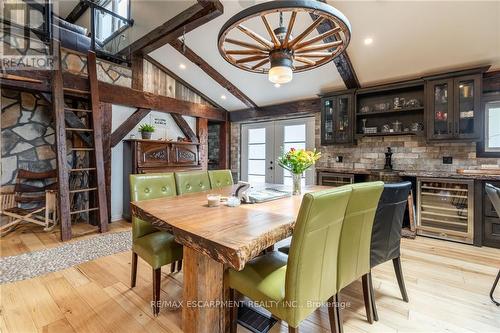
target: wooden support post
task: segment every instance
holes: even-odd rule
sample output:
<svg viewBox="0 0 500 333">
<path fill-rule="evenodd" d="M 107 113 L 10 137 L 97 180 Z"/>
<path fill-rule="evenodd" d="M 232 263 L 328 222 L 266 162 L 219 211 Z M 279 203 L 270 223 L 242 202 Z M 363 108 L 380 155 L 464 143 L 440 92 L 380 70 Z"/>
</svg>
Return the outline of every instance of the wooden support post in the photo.
<svg viewBox="0 0 500 333">
<path fill-rule="evenodd" d="M 144 78 L 143 74 L 144 64 L 144 60 L 142 56 L 138 55 L 134 55 L 133 54 L 131 63 L 132 73 L 132 88 L 134 89 L 141 90 L 142 92 L 144 85 Z"/>
<path fill-rule="evenodd" d="M 229 139 L 230 129 L 230 124 L 229 120 L 224 122 L 220 123 L 219 134 L 219 168 L 224 169 L 229 169 L 229 155 L 230 143 Z"/>
<path fill-rule="evenodd" d="M 226 331 L 226 309 L 220 304 L 210 304 L 228 299 L 229 293 L 226 289 L 224 281 L 224 265 L 201 253 L 188 247 L 184 246 L 183 258 L 184 266 L 183 296 L 184 304 L 182 311 L 183 332 L 190 333 L 210 333 L 219 332 L 221 333 Z"/>
<path fill-rule="evenodd" d="M 197 132 L 199 143 L 199 163 L 205 171 L 208 167 L 208 120 L 204 118 L 197 118 Z"/>
<path fill-rule="evenodd" d="M 96 54 L 93 52 L 89 52 L 87 58 L 87 67 L 89 79 L 92 110 L 92 121 L 93 125 L 95 162 L 96 172 L 99 213 L 99 220 L 100 232 L 108 232 L 108 213 L 106 195 L 103 152 L 102 129 L 99 96 L 99 89 L 97 76 L 96 59 Z"/>
<path fill-rule="evenodd" d="M 69 177 L 67 167 L 67 154 L 66 139 L 65 118 L 64 101 L 63 84 L 62 71 L 60 57 L 60 47 L 58 41 L 54 41 L 54 64 L 57 66 L 53 72 L 52 83 L 52 106 L 56 121 L 55 132 L 56 136 L 57 158 L 58 184 L 59 191 L 58 195 L 59 207 L 58 215 L 60 220 L 61 236 L 61 240 L 64 241 L 71 239 L 72 233 L 71 229 L 70 208 L 69 185 Z"/>
<path fill-rule="evenodd" d="M 109 221 L 111 218 L 111 167 L 112 169 L 111 160 L 111 139 L 112 117 L 112 105 L 108 103 L 100 103 L 100 110 L 102 121 L 102 139 L 103 145 L 104 167 L 105 174 L 106 194 L 108 211 L 108 215 Z"/>
</svg>

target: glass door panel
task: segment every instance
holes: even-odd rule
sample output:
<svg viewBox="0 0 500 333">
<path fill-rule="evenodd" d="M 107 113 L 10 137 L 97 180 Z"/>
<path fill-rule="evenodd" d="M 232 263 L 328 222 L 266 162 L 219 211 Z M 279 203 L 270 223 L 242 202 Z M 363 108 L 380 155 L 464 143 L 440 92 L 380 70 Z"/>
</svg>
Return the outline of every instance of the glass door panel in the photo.
<svg viewBox="0 0 500 333">
<path fill-rule="evenodd" d="M 442 136 L 451 135 L 451 129 L 450 122 L 451 116 L 449 112 L 450 106 L 449 102 L 450 88 L 448 83 L 443 83 L 439 84 L 435 84 L 433 87 L 433 120 L 433 136 Z"/>
<path fill-rule="evenodd" d="M 347 96 L 338 96 L 338 104 L 337 111 L 335 114 L 335 141 L 340 143 L 345 142 L 350 142 L 350 131 L 351 123 L 349 118 L 350 114 L 349 110 L 350 98 Z"/>
<path fill-rule="evenodd" d="M 474 134 L 474 122 L 475 118 L 474 101 L 475 98 L 474 83 L 473 79 L 468 81 L 459 81 L 458 90 L 459 91 L 458 98 L 459 125 L 457 130 L 459 134 Z"/>
<path fill-rule="evenodd" d="M 324 105 L 323 134 L 323 142 L 327 143 L 328 142 L 333 142 L 334 136 L 334 116 L 336 105 L 335 106 L 336 99 L 329 99 L 324 101 Z"/>
<path fill-rule="evenodd" d="M 241 150 L 242 154 L 241 165 L 241 179 L 253 183 L 274 183 L 274 177 L 273 167 L 274 153 L 273 145 L 274 137 L 274 131 L 272 122 L 265 123 L 242 125 L 242 137 Z"/>
</svg>

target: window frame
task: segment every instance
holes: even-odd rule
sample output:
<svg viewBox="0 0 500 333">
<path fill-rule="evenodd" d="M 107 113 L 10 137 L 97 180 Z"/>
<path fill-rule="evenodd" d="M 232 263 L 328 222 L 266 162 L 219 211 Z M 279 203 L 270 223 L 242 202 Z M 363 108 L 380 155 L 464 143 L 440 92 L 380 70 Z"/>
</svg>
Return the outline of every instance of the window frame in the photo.
<svg viewBox="0 0 500 333">
<path fill-rule="evenodd" d="M 129 21 L 131 20 L 131 8 L 132 0 L 125 0 L 128 2 L 127 13 L 126 17 L 122 16 L 115 12 L 118 6 L 118 2 L 123 0 L 106 0 L 96 4 L 99 6 L 105 8 L 111 3 L 111 11 L 117 15 L 123 18 L 128 20 L 125 25 L 124 25 L 115 31 L 109 36 L 103 40 L 96 40 L 102 47 L 108 43 L 115 38 L 132 25 Z M 98 16 L 96 25 L 95 29 L 96 35 L 100 35 L 100 25 L 102 24 L 102 20 Z M 113 30 L 117 25 L 117 18 L 113 16 L 112 20 Z M 96 10 L 100 10 L 97 7 Z"/>
<path fill-rule="evenodd" d="M 487 126 L 490 124 L 487 124 L 487 109 L 488 104 L 495 103 L 500 103 L 500 91 L 492 93 L 483 94 L 481 104 L 481 109 L 482 113 L 481 118 L 482 129 L 481 140 L 477 142 L 476 149 L 476 153 L 477 157 L 492 158 L 500 158 L 500 151 L 495 151 L 487 150 L 486 144 Z"/>
</svg>

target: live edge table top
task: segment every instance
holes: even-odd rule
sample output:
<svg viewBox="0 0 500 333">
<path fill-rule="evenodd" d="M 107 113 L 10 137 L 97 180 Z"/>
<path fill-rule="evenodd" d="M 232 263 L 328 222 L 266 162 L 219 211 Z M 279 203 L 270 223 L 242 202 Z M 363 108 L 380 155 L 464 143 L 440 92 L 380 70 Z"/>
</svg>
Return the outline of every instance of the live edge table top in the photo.
<svg viewBox="0 0 500 333">
<path fill-rule="evenodd" d="M 301 204 L 302 195 L 288 197 L 263 203 L 251 204 L 243 204 L 238 207 L 227 207 L 224 203 L 217 207 L 207 207 L 207 195 L 213 193 L 228 197 L 234 190 L 236 185 L 224 188 L 173 197 L 131 202 L 133 215 L 150 222 L 159 229 L 171 232 L 179 243 L 207 255 L 215 260 L 240 271 L 247 262 L 275 243 L 292 235 L 296 217 Z M 304 193 L 326 189 L 329 187 L 317 186 L 307 186 L 302 192 Z M 267 185 L 271 188 L 277 185 Z"/>
</svg>

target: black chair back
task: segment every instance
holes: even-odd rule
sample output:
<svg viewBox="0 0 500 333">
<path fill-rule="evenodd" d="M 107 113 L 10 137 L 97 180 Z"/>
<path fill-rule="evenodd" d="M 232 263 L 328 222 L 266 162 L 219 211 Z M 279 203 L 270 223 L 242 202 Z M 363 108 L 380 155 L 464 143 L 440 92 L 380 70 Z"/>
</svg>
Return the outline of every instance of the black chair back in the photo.
<svg viewBox="0 0 500 333">
<path fill-rule="evenodd" d="M 405 210 L 406 210 L 408 197 L 411 189 L 411 182 L 403 182 L 399 183 L 384 184 L 384 190 L 379 201 L 372 232 L 371 249 L 371 268 L 386 261 L 400 257 L 400 248 L 401 232 Z"/>
<path fill-rule="evenodd" d="M 493 206 L 496 211 L 498 216 L 500 217 L 500 188 L 495 187 L 491 184 L 487 183 L 485 187 L 486 192 Z"/>
</svg>

